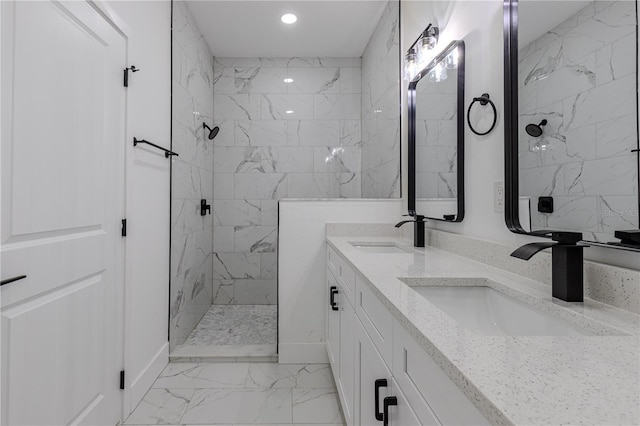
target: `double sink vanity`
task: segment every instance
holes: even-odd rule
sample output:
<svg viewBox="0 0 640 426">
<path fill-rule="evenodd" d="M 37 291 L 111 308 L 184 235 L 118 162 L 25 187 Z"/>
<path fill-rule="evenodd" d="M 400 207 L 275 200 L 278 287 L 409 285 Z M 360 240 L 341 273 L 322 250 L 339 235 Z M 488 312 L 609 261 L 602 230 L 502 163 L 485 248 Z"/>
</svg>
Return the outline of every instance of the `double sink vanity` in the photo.
<svg viewBox="0 0 640 426">
<path fill-rule="evenodd" d="M 548 285 L 432 247 L 415 248 L 410 240 L 394 237 L 349 237 L 327 236 L 326 301 L 326 346 L 347 425 L 366 425 L 595 424 L 638 424 L 640 420 L 640 316 L 588 299 L 581 303 L 569 303 L 553 299 Z"/>
</svg>

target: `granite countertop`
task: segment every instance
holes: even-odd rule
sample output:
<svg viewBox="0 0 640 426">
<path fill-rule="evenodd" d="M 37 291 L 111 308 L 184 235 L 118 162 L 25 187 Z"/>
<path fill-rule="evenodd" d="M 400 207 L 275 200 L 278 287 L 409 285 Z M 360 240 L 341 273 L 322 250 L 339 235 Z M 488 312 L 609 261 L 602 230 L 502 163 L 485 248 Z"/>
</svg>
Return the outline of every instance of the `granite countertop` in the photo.
<svg viewBox="0 0 640 426">
<path fill-rule="evenodd" d="M 416 249 L 410 240 L 390 237 L 330 237 L 326 239 L 362 276 L 395 317 L 492 424 L 532 424 L 541 425 L 562 424 L 621 425 L 640 424 L 640 315 L 587 299 L 582 303 L 568 303 L 552 298 L 550 286 L 431 247 Z M 485 336 L 471 332 L 430 303 L 399 278 L 409 283 L 414 278 L 436 278 L 449 285 L 465 285 L 472 278 L 486 279 L 488 285 L 511 296 L 561 316 L 596 334 L 589 336 Z M 395 254 L 372 254 L 354 247 L 349 242 L 393 243 L 407 252 Z"/>
</svg>

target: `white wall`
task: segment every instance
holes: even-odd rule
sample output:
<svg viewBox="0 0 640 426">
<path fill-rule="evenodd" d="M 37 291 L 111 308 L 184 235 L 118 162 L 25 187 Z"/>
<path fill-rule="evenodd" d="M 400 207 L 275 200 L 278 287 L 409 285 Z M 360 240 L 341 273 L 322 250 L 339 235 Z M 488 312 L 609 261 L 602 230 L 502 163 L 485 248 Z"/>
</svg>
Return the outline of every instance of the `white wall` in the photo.
<svg viewBox="0 0 640 426">
<path fill-rule="evenodd" d="M 326 247 L 325 227 L 326 223 L 395 223 L 401 219 L 401 199 L 379 200 L 361 200 L 324 200 L 320 201 L 290 200 L 280 200 L 279 205 L 279 222 L 278 291 L 279 363 L 328 363 L 324 341 L 325 295 Z"/>
<path fill-rule="evenodd" d="M 505 225 L 504 213 L 493 211 L 493 182 L 504 181 L 504 120 L 503 57 L 503 2 L 499 0 L 487 1 L 401 1 L 401 51 L 405 51 L 430 22 L 441 30 L 439 46 L 446 46 L 451 40 L 462 39 L 466 43 L 465 72 L 465 111 L 473 98 L 488 92 L 498 108 L 498 119 L 495 130 L 486 136 L 475 136 L 465 125 L 465 174 L 466 212 L 464 221 L 459 224 L 429 222 L 426 226 L 472 237 L 513 245 L 533 242 L 534 238 L 510 233 Z M 585 258 L 640 270 L 637 254 L 615 250 L 592 248 L 585 251 Z M 403 83 L 403 138 L 402 142 L 403 162 L 403 188 L 407 188 L 407 105 L 406 100 L 407 82 Z M 403 204 L 406 211 L 406 198 Z"/>
<path fill-rule="evenodd" d="M 125 317 L 125 355 L 126 385 L 123 410 L 125 418 L 142 398 L 168 360 L 168 340 L 169 214 L 169 162 L 160 151 L 132 146 L 128 141 L 126 172 L 126 208 L 128 224 L 128 234 L 126 238 Z M 170 135 L 171 5 L 169 1 L 112 1 L 106 5 L 121 23 L 128 36 L 128 60 L 141 71 L 131 75 L 127 93 L 127 140 L 132 142 L 133 136 L 151 141 L 162 146 L 169 147 Z"/>
</svg>

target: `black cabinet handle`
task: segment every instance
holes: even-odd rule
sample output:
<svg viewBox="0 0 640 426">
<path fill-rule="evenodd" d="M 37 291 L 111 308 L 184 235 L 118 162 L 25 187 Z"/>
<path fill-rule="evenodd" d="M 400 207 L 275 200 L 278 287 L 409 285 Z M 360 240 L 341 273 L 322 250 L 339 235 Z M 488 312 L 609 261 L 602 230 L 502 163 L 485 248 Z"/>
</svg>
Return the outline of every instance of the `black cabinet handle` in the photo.
<svg viewBox="0 0 640 426">
<path fill-rule="evenodd" d="M 335 301 L 335 294 L 339 293 L 336 286 L 331 286 L 330 289 L 330 305 L 333 311 L 338 311 L 339 309 Z"/>
<path fill-rule="evenodd" d="M 388 426 L 389 420 L 389 406 L 397 406 L 397 397 L 393 396 L 389 396 L 391 397 L 385 397 L 383 401 L 384 409 L 384 417 L 383 426 Z"/>
<path fill-rule="evenodd" d="M 26 275 L 19 275 L 21 276 L 17 276 L 0 281 L 0 286 L 4 286 L 5 285 L 16 281 L 21 280 L 27 277 Z"/>
<path fill-rule="evenodd" d="M 387 379 L 376 379 L 374 383 L 375 407 L 375 419 L 382 422 L 384 418 L 384 414 L 380 412 L 379 401 L 379 391 L 381 387 L 387 387 L 388 385 Z"/>
</svg>

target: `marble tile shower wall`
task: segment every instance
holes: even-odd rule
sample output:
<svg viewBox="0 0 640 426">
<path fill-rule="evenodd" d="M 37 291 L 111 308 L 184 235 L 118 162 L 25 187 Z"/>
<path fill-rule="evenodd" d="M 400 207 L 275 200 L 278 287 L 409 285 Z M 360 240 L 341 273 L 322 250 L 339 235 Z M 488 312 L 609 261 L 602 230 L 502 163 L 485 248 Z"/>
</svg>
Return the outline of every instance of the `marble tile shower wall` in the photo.
<svg viewBox="0 0 640 426">
<path fill-rule="evenodd" d="M 569 19 L 531 43 L 520 51 L 519 78 L 521 122 L 520 136 L 521 194 L 535 196 L 545 195 L 554 197 L 554 214 L 537 213 L 537 199 L 532 200 L 532 226 L 538 229 L 583 229 L 588 239 L 610 242 L 614 229 L 638 228 L 637 181 L 637 159 L 628 152 L 636 147 L 636 14 L 634 1 L 597 1 L 590 3 Z M 543 118 L 548 120 L 543 137 L 533 139 L 523 131 L 527 123 L 539 123 Z M 549 145 L 551 149 L 538 150 L 540 144 Z"/>
<path fill-rule="evenodd" d="M 361 198 L 361 58 L 219 58 L 215 57 L 214 66 L 214 107 L 216 123 L 221 130 L 214 142 L 214 231 L 213 286 L 214 304 L 275 304 L 277 300 L 277 201 L 283 197 L 304 198 Z"/>
<path fill-rule="evenodd" d="M 362 63 L 362 198 L 400 198 L 400 101 L 399 60 L 399 1 L 392 0 L 388 2 L 381 18 L 363 54 Z"/>
<path fill-rule="evenodd" d="M 430 81 L 428 76 L 423 78 L 417 85 L 416 106 L 416 183 L 416 198 L 456 198 L 457 192 L 457 71 L 453 70 L 444 70 L 443 75 L 447 75 L 447 78 L 437 82 Z"/>
<path fill-rule="evenodd" d="M 173 7 L 172 52 L 173 56 L 172 149 L 180 154 L 172 159 L 171 266 L 170 314 L 170 350 L 183 343 L 211 305 L 212 301 L 213 257 L 213 244 L 212 239 L 213 215 L 200 216 L 200 199 L 207 199 L 210 203 L 213 198 L 213 142 L 205 137 L 202 126 L 203 119 L 210 126 L 213 120 L 213 59 L 184 2 L 176 0 Z"/>
</svg>

